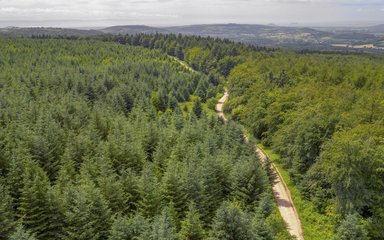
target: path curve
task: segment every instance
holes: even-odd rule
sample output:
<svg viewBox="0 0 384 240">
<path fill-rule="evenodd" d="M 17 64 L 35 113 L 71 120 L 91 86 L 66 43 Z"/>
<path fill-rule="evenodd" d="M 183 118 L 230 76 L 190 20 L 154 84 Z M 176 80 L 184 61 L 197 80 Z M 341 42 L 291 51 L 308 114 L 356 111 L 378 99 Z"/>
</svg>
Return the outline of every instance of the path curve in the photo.
<svg viewBox="0 0 384 240">
<path fill-rule="evenodd" d="M 300 240 L 304 240 L 304 239 L 301 227 L 301 223 L 292 199 L 289 189 L 285 183 L 283 178 L 273 162 L 271 163 L 272 173 L 274 176 L 274 180 L 272 183 L 272 188 L 275 199 L 280 213 L 282 217 L 286 224 L 287 229 L 291 235 L 295 237 Z M 216 111 L 217 115 L 225 120 L 223 121 L 227 121 L 224 115 L 223 108 L 223 103 L 227 100 L 229 95 L 226 90 L 223 96 L 216 105 Z M 260 159 L 263 162 L 269 159 L 267 155 L 263 150 L 256 146 L 256 153 Z M 244 138 L 248 141 L 248 136 Z"/>
</svg>

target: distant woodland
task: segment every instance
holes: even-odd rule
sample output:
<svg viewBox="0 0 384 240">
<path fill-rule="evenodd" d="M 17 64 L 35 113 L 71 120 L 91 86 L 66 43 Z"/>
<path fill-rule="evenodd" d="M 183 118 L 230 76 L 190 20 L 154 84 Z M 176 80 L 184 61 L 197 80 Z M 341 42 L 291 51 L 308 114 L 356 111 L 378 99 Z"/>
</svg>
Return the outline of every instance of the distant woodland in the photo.
<svg viewBox="0 0 384 240">
<path fill-rule="evenodd" d="M 244 141 L 241 125 L 264 145 L 270 147 L 281 156 L 281 161 L 300 190 L 300 194 L 315 206 L 315 211 L 327 218 L 334 228 L 326 230 L 336 239 L 384 239 L 384 58 L 376 55 L 298 52 L 261 48 L 219 39 L 156 34 L 140 35 L 130 36 L 104 35 L 90 38 L 54 39 L 47 37 L 43 39 L 0 38 L 0 193 L 0 239 L 287 239 L 291 239 L 275 207 L 267 168 L 258 161 L 252 145 Z M 224 108 L 231 121 L 225 123 L 211 112 L 216 101 L 225 86 L 231 95 Z M 171 57 L 185 61 L 198 72 L 191 72 Z"/>
</svg>

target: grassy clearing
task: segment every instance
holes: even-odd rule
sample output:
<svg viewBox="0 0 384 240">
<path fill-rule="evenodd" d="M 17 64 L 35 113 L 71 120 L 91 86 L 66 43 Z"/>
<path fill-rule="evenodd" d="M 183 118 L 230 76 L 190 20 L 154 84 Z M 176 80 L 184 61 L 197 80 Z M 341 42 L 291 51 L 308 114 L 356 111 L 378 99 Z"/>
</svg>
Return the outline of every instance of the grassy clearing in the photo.
<svg viewBox="0 0 384 240">
<path fill-rule="evenodd" d="M 315 208 L 312 202 L 307 200 L 303 199 L 297 187 L 293 182 L 287 170 L 284 169 L 280 161 L 280 156 L 272 151 L 272 150 L 260 144 L 259 145 L 268 155 L 280 172 L 282 176 L 290 191 L 293 200 L 299 215 L 301 221 L 304 238 L 310 240 L 319 240 L 332 239 L 334 234 L 333 235 L 334 227 L 335 223 L 334 222 L 336 217 L 331 214 L 327 215 L 318 213 Z"/>
<path fill-rule="evenodd" d="M 181 102 L 180 101 L 179 106 L 185 116 L 189 115 L 191 112 L 193 107 L 194 101 L 198 99 L 200 97 L 192 95 L 190 96 L 190 100 L 186 102 Z M 221 96 L 218 95 L 218 96 L 214 98 L 208 99 L 206 103 L 201 103 L 203 110 L 208 117 L 215 116 L 216 114 L 216 112 L 207 105 L 209 105 L 209 101 L 213 101 L 216 103 Z"/>
</svg>

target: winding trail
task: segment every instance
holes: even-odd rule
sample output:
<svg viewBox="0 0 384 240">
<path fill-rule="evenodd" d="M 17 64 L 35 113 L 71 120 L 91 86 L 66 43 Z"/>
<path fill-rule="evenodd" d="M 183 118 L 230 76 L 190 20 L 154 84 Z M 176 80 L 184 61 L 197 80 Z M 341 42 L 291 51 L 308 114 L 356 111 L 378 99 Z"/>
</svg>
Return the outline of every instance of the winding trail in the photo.
<svg viewBox="0 0 384 240">
<path fill-rule="evenodd" d="M 282 217 L 286 224 L 287 229 L 291 235 L 296 237 L 299 240 L 304 240 L 300 220 L 292 199 L 288 188 L 285 183 L 283 178 L 273 162 L 271 164 L 272 172 L 274 179 L 272 183 L 272 188 L 275 199 L 280 213 Z M 225 102 L 229 96 L 227 89 L 221 99 L 220 98 L 215 108 L 217 115 L 225 121 L 227 121 L 223 111 L 223 106 Z M 269 158 L 265 152 L 256 145 L 256 153 L 261 161 L 264 162 Z M 175 57 L 170 57 L 177 62 L 186 69 L 192 73 L 196 73 L 197 72 L 193 69 L 186 63 Z M 249 137 L 245 136 L 247 142 Z"/>
<path fill-rule="evenodd" d="M 286 224 L 287 229 L 291 235 L 296 237 L 299 240 L 304 240 L 304 239 L 301 227 L 301 223 L 297 212 L 292 199 L 289 189 L 285 183 L 283 178 L 273 162 L 272 162 L 271 166 L 272 170 L 272 174 L 274 175 L 274 179 L 272 183 L 272 188 L 275 199 L 280 213 L 282 217 Z M 223 96 L 216 105 L 216 111 L 217 115 L 225 120 L 223 121 L 227 121 L 224 115 L 223 110 L 223 105 L 228 98 L 229 94 L 226 90 Z M 256 145 L 256 153 L 262 162 L 266 161 L 269 158 L 265 152 Z M 246 135 L 245 138 L 248 142 L 248 138 Z"/>
</svg>

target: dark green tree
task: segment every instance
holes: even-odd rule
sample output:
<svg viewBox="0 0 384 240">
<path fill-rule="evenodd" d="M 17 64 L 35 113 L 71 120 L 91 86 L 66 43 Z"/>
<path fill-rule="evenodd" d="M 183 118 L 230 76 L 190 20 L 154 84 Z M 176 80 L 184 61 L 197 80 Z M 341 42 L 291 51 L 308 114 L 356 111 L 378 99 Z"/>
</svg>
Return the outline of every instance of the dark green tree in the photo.
<svg viewBox="0 0 384 240">
<path fill-rule="evenodd" d="M 201 118 L 203 113 L 203 111 L 200 99 L 196 99 L 193 104 L 192 111 L 195 115 L 196 117 Z"/>
</svg>

